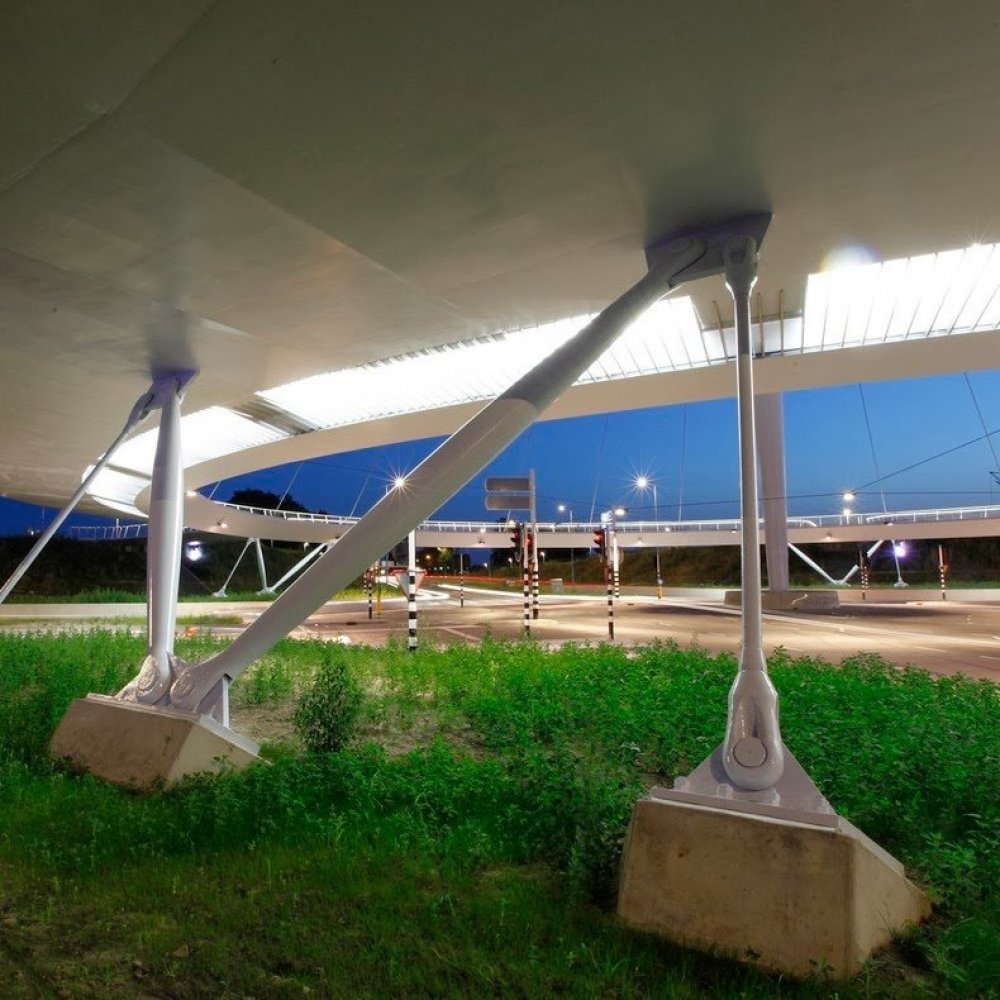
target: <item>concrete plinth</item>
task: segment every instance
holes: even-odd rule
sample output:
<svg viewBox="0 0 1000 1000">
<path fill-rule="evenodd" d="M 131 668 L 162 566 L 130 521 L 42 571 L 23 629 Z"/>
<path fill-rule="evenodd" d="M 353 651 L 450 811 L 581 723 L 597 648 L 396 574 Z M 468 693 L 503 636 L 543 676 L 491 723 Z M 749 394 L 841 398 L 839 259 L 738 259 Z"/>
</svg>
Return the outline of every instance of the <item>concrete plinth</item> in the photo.
<svg viewBox="0 0 1000 1000">
<path fill-rule="evenodd" d="M 794 611 L 813 612 L 834 610 L 839 607 L 839 596 L 836 591 L 818 590 L 800 590 L 772 591 L 766 590 L 761 593 L 763 611 Z M 741 607 L 742 595 L 740 590 L 731 590 L 725 592 L 724 601 L 725 605 L 731 607 Z"/>
<path fill-rule="evenodd" d="M 204 771 L 216 772 L 231 768 L 242 769 L 257 759 L 258 746 L 207 716 L 196 717 L 185 713 L 122 701 L 106 696 L 93 694 L 73 702 L 51 740 L 50 751 L 55 758 L 67 759 L 77 768 L 88 771 L 110 782 L 128 787 L 147 788 L 161 781 L 169 784 L 187 775 Z"/>
<path fill-rule="evenodd" d="M 626 846 L 618 910 L 621 919 L 634 928 L 657 933 L 683 944 L 714 951 L 799 977 L 823 970 L 841 978 L 856 973 L 870 954 L 887 943 L 894 932 L 929 915 L 930 905 L 925 895 L 906 879 L 901 864 L 841 817 L 833 828 L 658 798 L 656 790 L 636 804 Z"/>
</svg>

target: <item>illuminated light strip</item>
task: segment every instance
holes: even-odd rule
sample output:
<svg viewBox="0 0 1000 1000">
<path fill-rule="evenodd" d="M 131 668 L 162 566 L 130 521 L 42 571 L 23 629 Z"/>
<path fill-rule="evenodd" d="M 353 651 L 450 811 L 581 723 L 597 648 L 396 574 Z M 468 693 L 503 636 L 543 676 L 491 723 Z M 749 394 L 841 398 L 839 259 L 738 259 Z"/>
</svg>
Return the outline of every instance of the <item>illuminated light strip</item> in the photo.
<svg viewBox="0 0 1000 1000">
<path fill-rule="evenodd" d="M 996 329 L 1000 323 L 1000 244 L 989 244 L 811 274 L 807 283 L 802 340 L 798 348 L 804 352 L 851 347 Z"/>
<path fill-rule="evenodd" d="M 513 382 L 577 333 L 593 317 L 578 316 L 534 327 L 355 368 L 321 374 L 257 393 L 260 398 L 300 419 L 321 428 L 333 428 L 384 417 L 490 399 L 506 390 Z M 582 375 L 577 384 L 587 384 L 690 368 L 725 358 L 708 359 L 701 344 L 700 328 L 690 297 L 665 299 L 646 312 Z"/>
<path fill-rule="evenodd" d="M 137 495 L 148 486 L 150 481 L 148 476 L 139 476 L 119 471 L 112 467 L 105 467 L 90 486 L 89 495 L 107 505 L 117 504 L 119 509 L 124 505 L 134 510 L 134 502 Z M 89 474 L 93 466 L 87 466 L 83 478 Z"/>
<path fill-rule="evenodd" d="M 226 455 L 286 438 L 288 434 L 219 406 L 214 406 L 183 417 L 181 423 L 183 464 L 188 467 Z M 120 469 L 151 475 L 158 431 L 154 429 L 139 434 L 123 444 L 113 457 L 112 464 Z"/>
</svg>

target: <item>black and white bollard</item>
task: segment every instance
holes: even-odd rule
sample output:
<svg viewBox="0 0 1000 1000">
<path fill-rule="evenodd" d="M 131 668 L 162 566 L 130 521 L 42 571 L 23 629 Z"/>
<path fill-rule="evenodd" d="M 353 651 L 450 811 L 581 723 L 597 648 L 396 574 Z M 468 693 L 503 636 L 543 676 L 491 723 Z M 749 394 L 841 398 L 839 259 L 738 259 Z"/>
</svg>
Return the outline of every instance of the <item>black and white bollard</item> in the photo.
<svg viewBox="0 0 1000 1000">
<path fill-rule="evenodd" d="M 407 578 L 408 584 L 407 588 L 408 600 L 408 649 L 409 653 L 415 653 L 417 649 L 416 561 L 415 532 L 411 531 L 408 536 L 408 571 Z"/>
<path fill-rule="evenodd" d="M 612 575 L 606 562 L 605 564 L 605 578 L 607 598 L 607 610 L 608 632 L 609 639 L 613 640 L 615 638 L 614 615 L 614 592 Z"/>
</svg>

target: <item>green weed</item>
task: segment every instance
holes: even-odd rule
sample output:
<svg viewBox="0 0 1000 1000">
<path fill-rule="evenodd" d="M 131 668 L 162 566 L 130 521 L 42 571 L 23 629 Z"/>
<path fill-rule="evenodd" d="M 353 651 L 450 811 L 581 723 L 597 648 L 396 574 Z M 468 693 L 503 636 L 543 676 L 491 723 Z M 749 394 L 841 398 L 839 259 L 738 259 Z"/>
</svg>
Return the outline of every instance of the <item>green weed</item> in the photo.
<svg viewBox="0 0 1000 1000">
<path fill-rule="evenodd" d="M 118 631 L 84 635 L 0 636 L 0 912 L 16 911 L 32 923 L 32 955 L 78 941 L 74 975 L 101 976 L 123 994 L 136 985 L 135 959 L 145 992 L 198 994 L 345 992 L 367 982 L 375 992 L 705 996 L 830 995 L 825 982 L 791 984 L 620 931 L 608 915 L 631 805 L 646 786 L 686 773 L 711 752 L 721 736 L 734 660 L 661 643 L 637 649 L 568 646 L 550 653 L 529 642 L 406 652 L 400 645 L 381 650 L 285 640 L 243 675 L 232 690 L 236 705 L 272 705 L 297 699 L 332 662 L 363 692 L 359 732 L 377 735 L 384 747 L 358 736 L 337 753 L 303 753 L 285 744 L 269 744 L 266 763 L 241 773 L 189 779 L 175 787 L 140 797 L 51 767 L 44 748 L 69 701 L 89 691 L 115 691 L 133 674 L 143 654 L 143 640 Z M 910 964 L 875 963 L 854 983 L 834 984 L 839 995 L 991 995 L 1000 961 L 996 932 L 1000 894 L 1000 794 L 996 783 L 1000 705 L 996 685 L 893 668 L 871 657 L 856 657 L 839 666 L 777 655 L 770 666 L 781 696 L 784 740 L 837 808 L 910 867 L 935 896 L 936 917 L 898 945 Z M 112 989 L 58 979 L 67 963 L 54 958 L 39 993 L 61 986 L 114 996 Z M 206 657 L 221 644 L 200 636 L 177 645 L 187 659 Z M 105 957 L 119 940 L 130 953 L 110 967 Z"/>
</svg>

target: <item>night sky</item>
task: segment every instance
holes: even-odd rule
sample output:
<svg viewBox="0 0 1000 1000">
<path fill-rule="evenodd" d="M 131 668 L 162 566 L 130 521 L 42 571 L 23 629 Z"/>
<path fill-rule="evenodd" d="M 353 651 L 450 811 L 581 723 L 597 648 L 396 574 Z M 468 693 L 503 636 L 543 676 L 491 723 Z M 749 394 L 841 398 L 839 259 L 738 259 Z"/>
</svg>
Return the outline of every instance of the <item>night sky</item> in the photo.
<svg viewBox="0 0 1000 1000">
<path fill-rule="evenodd" d="M 964 374 L 866 384 L 863 388 L 878 467 L 876 471 L 858 385 L 785 393 L 785 420 L 789 509 L 792 514 L 836 513 L 840 511 L 842 491 L 851 488 L 860 494 L 853 508 L 862 513 L 882 510 L 882 489 L 888 510 L 1000 503 L 1000 488 L 989 473 L 997 467 Z M 440 509 L 439 518 L 494 519 L 482 506 L 482 483 L 486 474 L 522 475 L 535 468 L 539 498 L 538 520 L 569 520 L 555 509 L 564 502 L 579 522 L 616 504 L 625 505 L 635 519 L 652 517 L 653 495 L 634 490 L 633 479 L 641 473 L 656 482 L 660 517 L 693 519 L 737 516 L 738 478 L 735 399 L 538 423 L 526 431 L 493 464 Z M 282 494 L 291 484 L 291 494 L 310 509 L 362 514 L 384 493 L 387 480 L 414 467 L 441 439 L 431 439 L 323 458 L 263 471 L 221 483 L 214 496 L 227 500 L 235 488 L 255 487 Z M 970 373 L 969 380 L 996 452 L 1000 452 L 1000 371 Z M 0 502 L 0 532 L 11 535 L 40 528 L 53 511 L 6 500 Z M 100 519 L 83 513 L 69 523 L 96 524 Z"/>
</svg>

